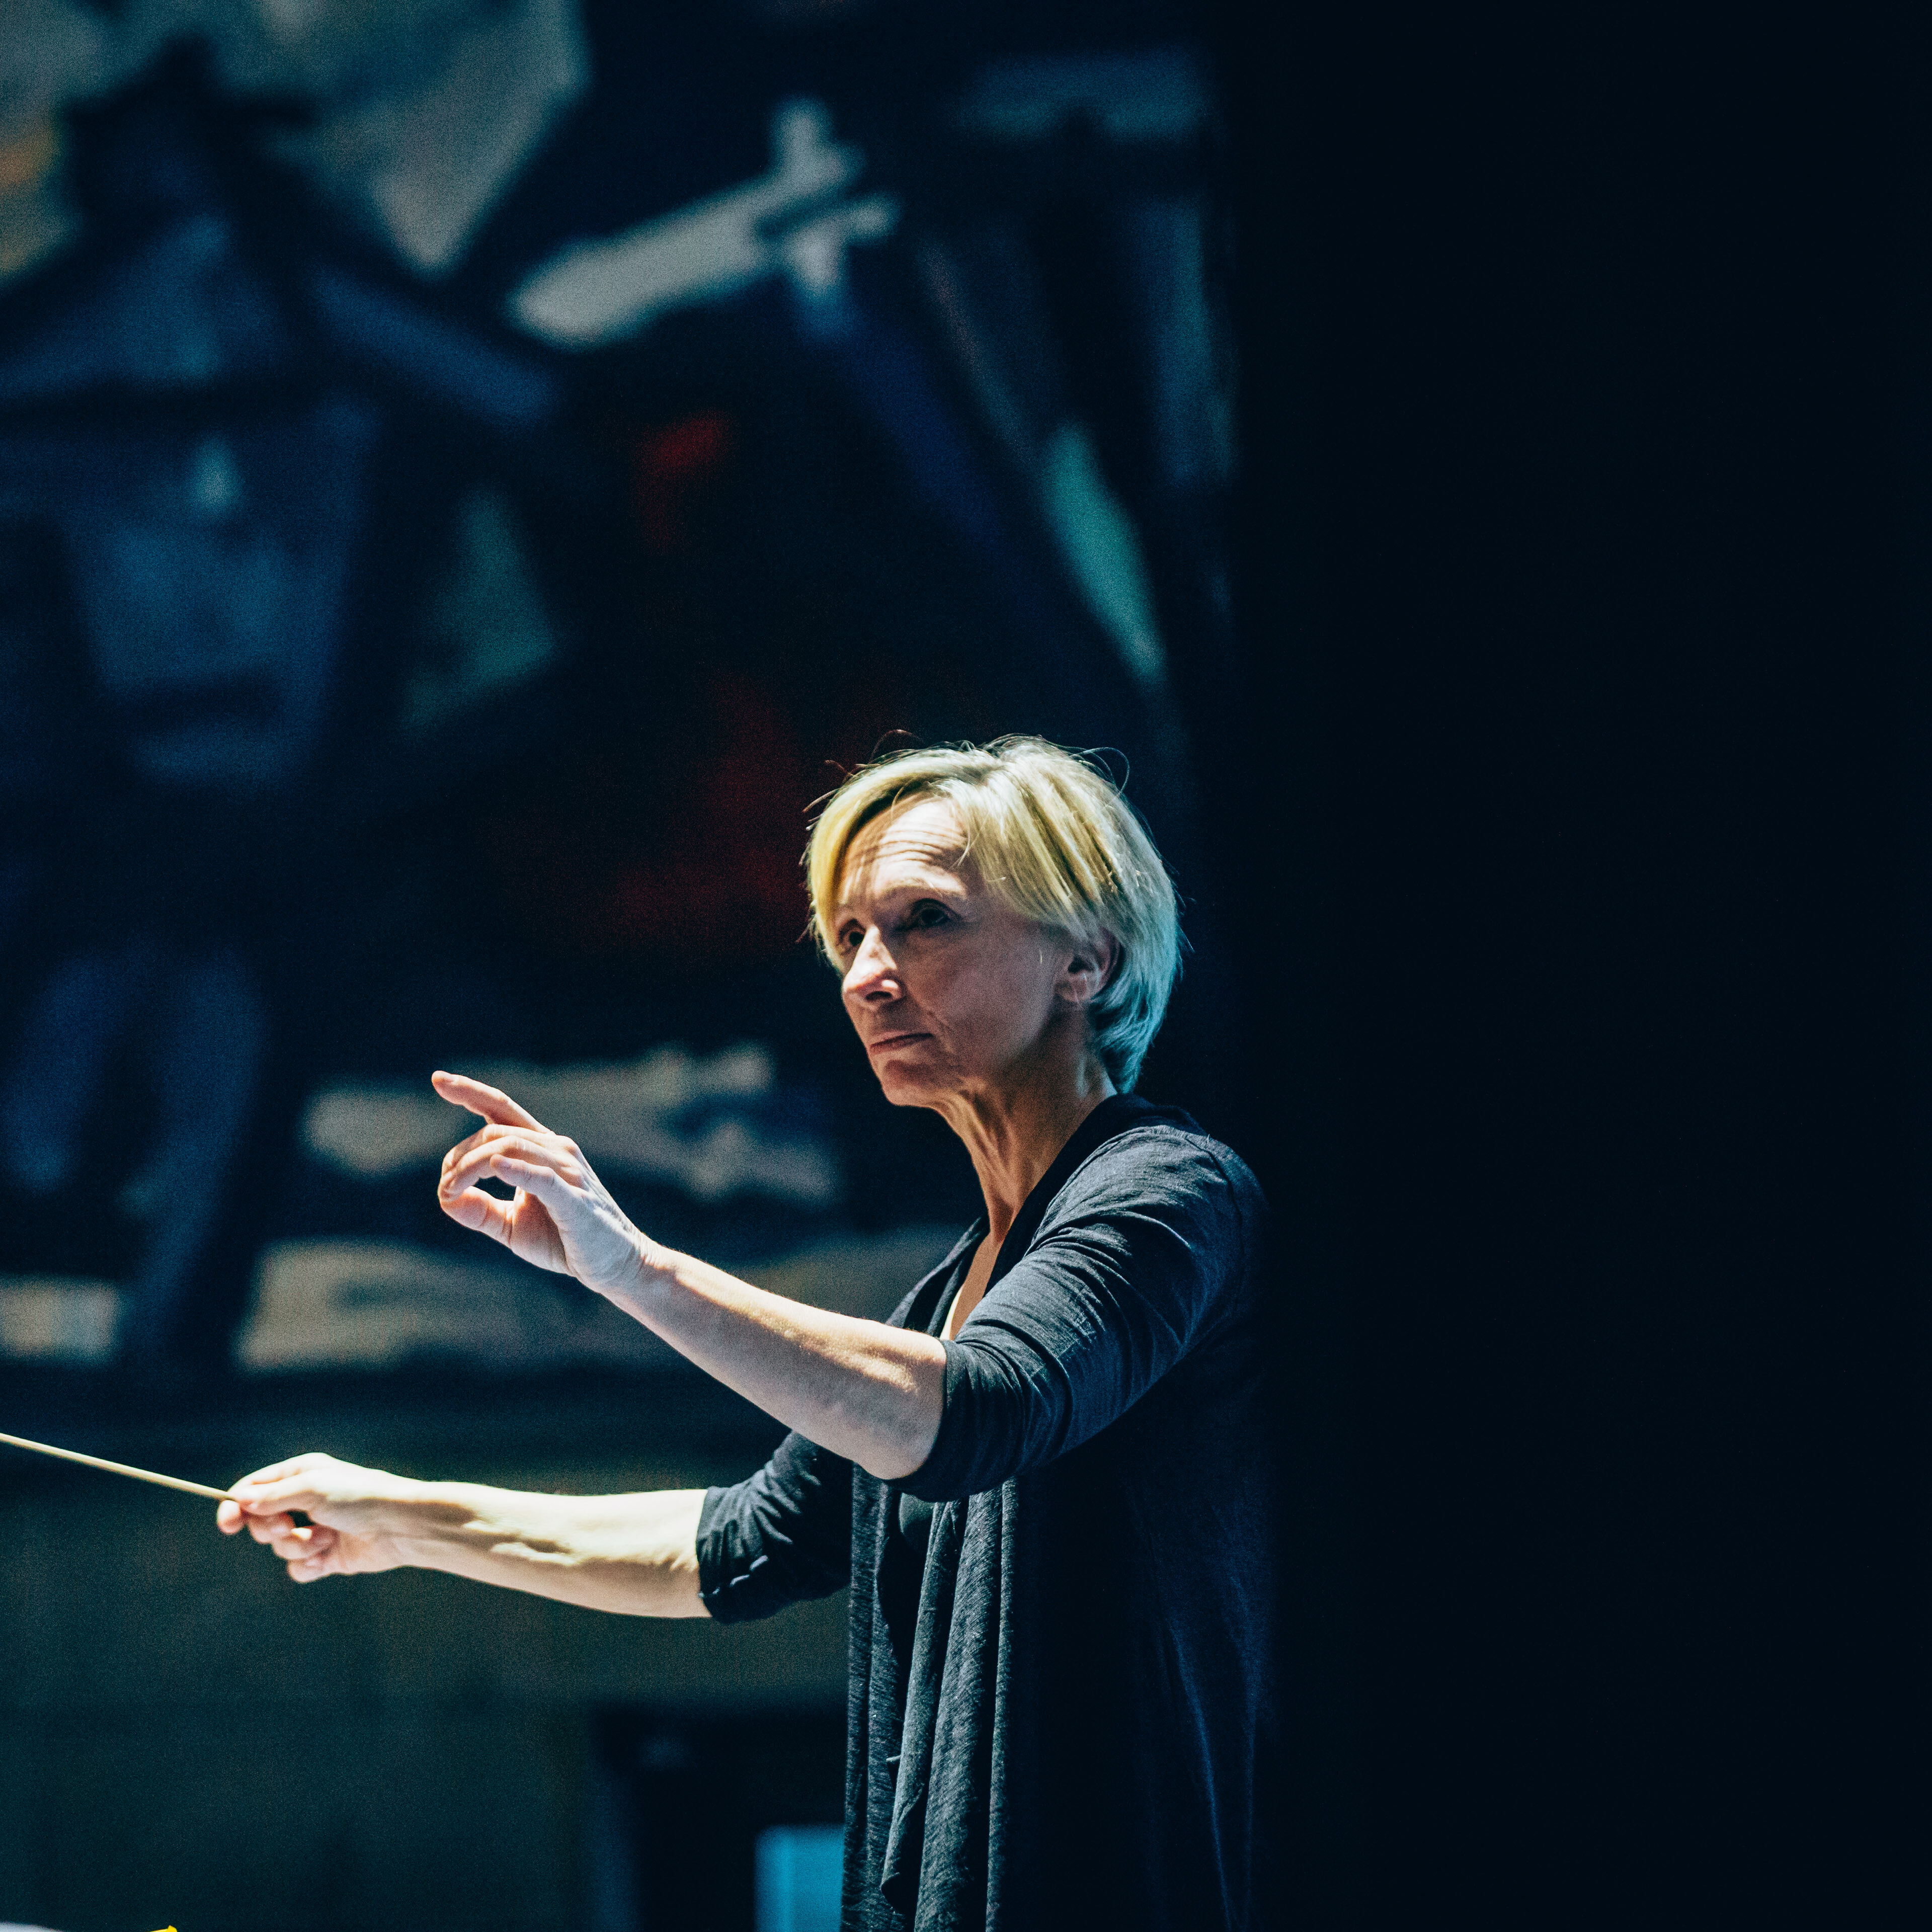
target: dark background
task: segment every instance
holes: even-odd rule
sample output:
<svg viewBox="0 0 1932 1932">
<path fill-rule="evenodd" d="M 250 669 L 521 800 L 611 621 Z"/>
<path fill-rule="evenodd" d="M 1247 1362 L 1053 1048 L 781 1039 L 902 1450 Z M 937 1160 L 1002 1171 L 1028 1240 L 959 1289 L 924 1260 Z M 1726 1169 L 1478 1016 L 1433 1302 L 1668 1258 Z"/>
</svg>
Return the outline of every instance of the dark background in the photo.
<svg viewBox="0 0 1932 1932">
<path fill-rule="evenodd" d="M 1296 1282 L 1322 1285 L 1352 1364 L 1343 1477 L 1297 1492 L 1312 1537 L 1341 1556 L 1341 1626 L 1296 1531 L 1286 1544 L 1304 1624 L 1287 1654 L 1307 1721 L 1340 1725 L 1348 1750 L 1295 1760 L 1292 1808 L 1324 1922 L 1339 1842 L 1360 1849 L 1364 1923 L 1807 1922 L 1900 1912 L 1903 1766 L 1916 1754 L 1923 1458 L 1924 1064 L 1924 148 L 1886 72 L 1897 49 L 1796 29 L 1587 16 L 1426 24 L 1372 8 L 1347 22 L 1298 16 L 1276 68 L 1240 64 L 1245 236 L 1256 436 L 1242 551 L 1267 602 L 1259 649 L 1288 794 L 1262 848 L 1287 856 L 1276 915 L 1287 1208 Z M 1324 1810 L 1336 1761 L 1359 1766 L 1352 1834 Z M 1352 1722 L 1309 1658 L 1347 1658 Z M 1290 1376 L 1312 1340 L 1291 1322 Z"/>
</svg>

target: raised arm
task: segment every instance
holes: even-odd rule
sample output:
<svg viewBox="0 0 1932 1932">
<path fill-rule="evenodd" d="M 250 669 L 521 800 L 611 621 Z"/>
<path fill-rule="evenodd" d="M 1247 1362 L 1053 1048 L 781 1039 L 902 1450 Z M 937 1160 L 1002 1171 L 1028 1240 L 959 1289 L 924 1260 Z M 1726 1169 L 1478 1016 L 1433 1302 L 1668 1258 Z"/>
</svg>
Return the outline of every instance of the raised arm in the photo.
<svg viewBox="0 0 1932 1932">
<path fill-rule="evenodd" d="M 695 1537 L 705 1492 L 695 1489 L 584 1497 L 516 1492 L 466 1483 L 424 1482 L 311 1454 L 259 1470 L 232 1486 L 236 1501 L 220 1504 L 217 1522 L 225 1534 L 247 1531 L 284 1560 L 296 1582 L 408 1566 L 434 1569 L 605 1612 L 667 1617 L 702 1616 Z M 308 1514 L 310 1524 L 297 1526 L 290 1511 Z"/>
<path fill-rule="evenodd" d="M 481 1115 L 487 1124 L 452 1150 L 444 1162 L 438 1196 L 444 1211 L 463 1226 L 488 1234 L 532 1264 L 571 1274 L 639 1321 L 709 1373 L 804 1437 L 885 1480 L 898 1479 L 920 1468 L 934 1442 L 942 1413 L 945 1349 L 934 1337 L 817 1309 L 755 1288 L 698 1260 L 653 1244 L 623 1215 L 573 1141 L 548 1130 L 500 1090 L 457 1075 L 437 1073 L 434 1084 L 443 1098 Z M 477 1184 L 493 1178 L 518 1190 L 511 1202 L 487 1193 Z"/>
</svg>

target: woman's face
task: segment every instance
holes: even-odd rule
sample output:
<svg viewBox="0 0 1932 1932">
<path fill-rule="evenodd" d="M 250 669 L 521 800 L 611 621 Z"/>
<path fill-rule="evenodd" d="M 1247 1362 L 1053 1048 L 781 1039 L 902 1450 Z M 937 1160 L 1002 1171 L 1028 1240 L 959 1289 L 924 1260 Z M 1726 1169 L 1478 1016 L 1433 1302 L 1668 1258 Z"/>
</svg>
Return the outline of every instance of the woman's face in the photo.
<svg viewBox="0 0 1932 1932">
<path fill-rule="evenodd" d="M 942 1106 L 949 1098 L 1001 1090 L 1066 1046 L 1069 1027 L 1085 1038 L 1081 994 L 1092 991 L 1075 969 L 1094 952 L 1036 925 L 992 898 L 963 853 L 963 832 L 950 806 L 927 797 L 866 824 L 848 848 L 832 926 L 845 1004 L 887 1098 L 896 1105 Z"/>
</svg>

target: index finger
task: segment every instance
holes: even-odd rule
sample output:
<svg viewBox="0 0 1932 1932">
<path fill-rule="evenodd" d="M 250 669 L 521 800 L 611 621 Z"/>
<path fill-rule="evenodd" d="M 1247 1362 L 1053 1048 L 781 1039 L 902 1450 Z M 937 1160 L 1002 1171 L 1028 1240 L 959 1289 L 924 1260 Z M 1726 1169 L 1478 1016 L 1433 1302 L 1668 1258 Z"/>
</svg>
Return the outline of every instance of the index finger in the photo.
<svg viewBox="0 0 1932 1932">
<path fill-rule="evenodd" d="M 245 1487 L 261 1487 L 305 1471 L 314 1460 L 312 1452 L 256 1468 L 229 1486 L 231 1497 Z"/>
<path fill-rule="evenodd" d="M 308 1511 L 326 1505 L 326 1495 L 299 1472 L 275 1480 L 238 1484 L 230 1499 L 247 1519 L 276 1515 L 292 1510 Z"/>
<path fill-rule="evenodd" d="M 491 1124 L 543 1130 L 541 1123 L 500 1090 L 461 1075 L 439 1070 L 430 1076 L 433 1088 L 443 1100 L 476 1114 Z"/>
<path fill-rule="evenodd" d="M 229 1496 L 245 1514 L 260 1514 L 266 1510 L 307 1506 L 293 1498 L 308 1496 L 319 1501 L 325 1491 L 317 1486 L 317 1476 L 332 1465 L 332 1459 L 309 1453 L 257 1469 L 230 1486 Z M 350 1466 L 335 1465 L 338 1472 L 356 1474 Z"/>
</svg>

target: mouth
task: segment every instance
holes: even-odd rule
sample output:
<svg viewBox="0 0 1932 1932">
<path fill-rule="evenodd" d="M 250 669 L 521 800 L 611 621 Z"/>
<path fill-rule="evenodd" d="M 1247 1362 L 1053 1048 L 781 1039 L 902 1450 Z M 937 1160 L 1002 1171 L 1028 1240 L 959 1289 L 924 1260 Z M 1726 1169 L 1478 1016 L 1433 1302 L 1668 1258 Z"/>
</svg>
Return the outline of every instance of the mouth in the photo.
<svg viewBox="0 0 1932 1932">
<path fill-rule="evenodd" d="M 868 1054 L 932 1037 L 930 1034 L 922 1030 L 902 1032 L 881 1036 L 867 1042 Z"/>
</svg>

